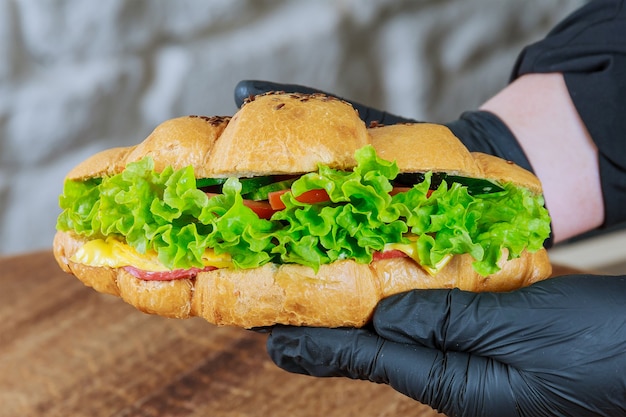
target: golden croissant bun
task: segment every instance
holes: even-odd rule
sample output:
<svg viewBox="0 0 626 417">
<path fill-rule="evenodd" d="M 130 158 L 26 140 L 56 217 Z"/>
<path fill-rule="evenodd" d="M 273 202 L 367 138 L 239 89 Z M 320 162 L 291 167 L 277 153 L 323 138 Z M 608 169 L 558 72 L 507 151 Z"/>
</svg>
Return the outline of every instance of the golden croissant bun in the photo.
<svg viewBox="0 0 626 417">
<path fill-rule="evenodd" d="M 228 255 L 222 255 L 218 262 L 226 262 L 222 267 L 201 269 L 176 279 L 146 279 L 126 267 L 107 258 L 113 253 L 104 236 L 90 236 L 67 227 L 60 227 L 54 239 L 54 254 L 61 268 L 100 292 L 118 296 L 142 311 L 168 317 L 183 318 L 199 316 L 216 325 L 232 325 L 247 328 L 281 324 L 334 327 L 343 326 L 362 326 L 369 320 L 376 305 L 383 297 L 412 289 L 455 288 L 472 291 L 506 291 L 526 286 L 550 276 L 551 268 L 547 253 L 542 247 L 534 251 L 523 250 L 519 257 L 510 259 L 506 249 L 501 252 L 498 271 L 484 276 L 473 268 L 474 258 L 468 254 L 449 256 L 444 266 L 433 269 L 422 267 L 412 256 L 375 258 L 371 263 L 361 263 L 349 258 L 321 264 L 318 268 L 292 263 L 268 262 L 253 268 L 242 268 L 230 263 Z M 231 117 L 182 117 L 166 121 L 155 129 L 142 143 L 132 147 L 111 149 L 94 155 L 68 173 L 66 181 L 77 183 L 95 178 L 109 177 L 123 172 L 128 164 L 152 157 L 155 172 L 192 166 L 196 178 L 242 178 L 277 175 L 283 176 L 316 172 L 320 164 L 339 170 L 351 170 L 357 163 L 354 153 L 366 146 L 372 146 L 381 159 L 396 162 L 401 173 L 443 172 L 450 175 L 491 179 L 496 183 L 511 183 L 529 190 L 534 195 L 541 195 L 541 184 L 533 174 L 511 163 L 492 156 L 470 152 L 446 127 L 432 124 L 408 124 L 367 128 L 349 103 L 323 95 L 271 93 L 257 97 L 247 103 Z M 87 256 L 84 252 L 95 240 L 101 252 Z M 146 248 L 127 249 L 136 257 L 141 257 Z M 118 235 L 115 244 L 126 249 L 125 243 Z"/>
</svg>

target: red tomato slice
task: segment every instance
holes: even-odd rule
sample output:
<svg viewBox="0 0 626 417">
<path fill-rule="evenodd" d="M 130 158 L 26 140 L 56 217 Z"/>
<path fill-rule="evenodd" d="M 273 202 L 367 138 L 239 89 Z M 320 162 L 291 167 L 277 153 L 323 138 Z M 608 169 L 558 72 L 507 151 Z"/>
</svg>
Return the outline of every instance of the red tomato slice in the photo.
<svg viewBox="0 0 626 417">
<path fill-rule="evenodd" d="M 392 196 L 403 192 L 407 192 L 413 188 L 411 187 L 393 187 L 392 191 L 389 194 Z M 428 190 L 427 195 L 427 197 L 430 197 L 433 192 L 433 190 Z"/>
<path fill-rule="evenodd" d="M 390 195 L 392 196 L 403 192 L 407 192 L 412 189 L 410 188 L 412 187 L 393 187 L 393 188 L 389 194 Z"/>
<path fill-rule="evenodd" d="M 256 213 L 259 218 L 264 219 L 269 219 L 273 215 L 276 210 L 272 208 L 269 202 L 263 201 L 257 201 L 244 199 L 242 203 Z"/>
<path fill-rule="evenodd" d="M 318 203 L 327 201 L 331 200 L 325 189 L 315 189 L 313 190 L 307 191 L 296 197 L 297 201 L 310 204 Z"/>
<path fill-rule="evenodd" d="M 258 201 L 243 199 L 243 204 L 248 207 L 257 214 L 258 217 L 264 219 L 269 219 L 273 214 L 276 210 L 272 208 L 270 204 L 265 201 Z M 221 194 L 211 193 L 204 193 L 210 198 Z"/>
<path fill-rule="evenodd" d="M 157 281 L 168 281 L 195 277 L 200 272 L 205 272 L 217 269 L 216 267 L 210 266 L 203 268 L 194 267 L 189 269 L 180 269 L 169 271 L 163 271 L 159 272 L 142 270 L 132 266 L 125 266 L 124 269 L 132 275 L 142 280 Z"/>
<path fill-rule="evenodd" d="M 387 250 L 389 251 L 379 252 L 374 252 L 373 255 L 373 261 L 377 261 L 379 260 L 396 258 L 409 257 L 405 253 L 399 250 Z"/>
<path fill-rule="evenodd" d="M 284 189 L 286 190 L 281 190 L 273 192 L 268 193 L 268 200 L 270 205 L 272 209 L 277 210 L 283 210 L 285 207 L 284 203 L 282 202 L 281 198 L 285 193 L 290 192 L 290 189 Z"/>
<path fill-rule="evenodd" d="M 312 204 L 328 201 L 331 200 L 325 189 L 315 189 L 307 191 L 296 197 L 296 200 L 303 203 Z M 285 190 L 281 190 L 269 193 L 268 196 L 269 203 L 274 210 L 281 210 L 285 208 L 285 206 L 281 199 L 281 196 L 288 192 L 291 192 L 290 188 Z"/>
</svg>

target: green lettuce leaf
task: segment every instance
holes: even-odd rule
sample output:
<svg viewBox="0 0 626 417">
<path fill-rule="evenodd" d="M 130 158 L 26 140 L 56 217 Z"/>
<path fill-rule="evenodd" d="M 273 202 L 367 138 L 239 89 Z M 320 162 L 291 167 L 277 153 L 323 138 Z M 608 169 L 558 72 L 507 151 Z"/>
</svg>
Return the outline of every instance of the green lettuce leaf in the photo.
<svg viewBox="0 0 626 417">
<path fill-rule="evenodd" d="M 236 268 L 254 268 L 269 262 L 303 264 L 318 270 L 320 265 L 343 259 L 352 259 L 362 263 L 370 263 L 375 252 L 384 250 L 388 243 L 409 243 L 408 232 L 416 236 L 420 263 L 433 268 L 448 255 L 468 253 L 475 259 L 474 268 L 482 275 L 494 274 L 503 249 L 507 249 L 509 258 L 518 257 L 523 250 L 535 251 L 541 248 L 550 231 L 550 220 L 542 197 L 510 184 L 502 184 L 504 191 L 492 194 L 470 195 L 466 186 L 443 181 L 430 195 L 431 173 L 425 174 L 425 180 L 406 192 L 390 196 L 393 180 L 399 173 L 397 164 L 379 158 L 371 145 L 356 152 L 357 165 L 353 171 L 343 171 L 320 165 L 318 171 L 303 175 L 292 184 L 292 192 L 282 195 L 286 208 L 275 213 L 270 220 L 259 219 L 255 213 L 243 204 L 240 182 L 235 178 L 228 179 L 223 187 L 223 193 L 211 198 L 197 188 L 193 169 L 189 167 L 176 171 L 168 168 L 158 174 L 150 157 L 129 165 L 120 175 L 84 181 L 66 181 L 59 203 L 63 210 L 58 219 L 57 228 L 89 237 L 117 236 L 142 253 L 153 249 L 165 265 L 172 269 L 199 266 L 205 248 L 213 248 L 217 254 L 229 253 Z M 313 189 L 325 189 L 331 201 L 314 204 L 298 202 L 296 196 Z"/>
<path fill-rule="evenodd" d="M 390 181 L 398 174 L 397 164 L 379 159 L 370 145 L 359 150 L 355 155 L 358 165 L 353 171 L 345 171 L 337 170 L 321 165 L 318 172 L 305 174 L 292 184 L 292 193 L 284 194 L 285 209 L 273 215 L 272 220 L 280 221 L 286 226 L 274 233 L 277 242 L 274 250 L 284 262 L 299 263 L 317 269 L 319 265 L 343 259 L 354 259 L 358 262 L 371 263 L 374 251 L 382 251 L 387 243 L 404 241 L 403 234 L 409 230 L 406 223 L 399 218 L 399 212 L 389 207 L 392 199 L 389 193 L 393 187 Z M 325 189 L 331 199 L 329 203 L 311 205 L 297 201 L 296 196 L 313 189 Z"/>
<path fill-rule="evenodd" d="M 243 205 L 239 192 L 241 187 L 237 179 L 230 179 L 222 195 L 209 199 L 205 193 L 197 189 L 193 169 L 189 167 L 176 171 L 169 168 L 160 173 L 155 173 L 153 161 L 149 157 L 131 164 L 120 174 L 102 179 L 83 182 L 66 181 L 63 194 L 60 198 L 60 205 L 63 210 L 56 225 L 59 230 L 72 230 L 79 234 L 91 237 L 119 236 L 142 254 L 154 249 L 163 264 L 172 269 L 202 266 L 201 259 L 206 248 L 211 247 L 218 253 L 230 253 L 237 267 L 255 267 L 269 261 L 269 247 L 271 236 L 267 233 L 274 228 L 271 222 L 259 218 L 250 209 Z"/>
</svg>

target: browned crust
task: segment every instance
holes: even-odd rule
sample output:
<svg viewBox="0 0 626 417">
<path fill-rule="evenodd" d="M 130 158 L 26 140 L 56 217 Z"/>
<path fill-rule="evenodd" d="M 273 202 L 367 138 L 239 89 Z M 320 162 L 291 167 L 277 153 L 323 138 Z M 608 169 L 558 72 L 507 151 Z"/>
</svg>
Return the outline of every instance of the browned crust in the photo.
<svg viewBox="0 0 626 417">
<path fill-rule="evenodd" d="M 160 172 L 169 166 L 177 170 L 193 165 L 195 174 L 200 178 L 209 177 L 212 173 L 208 169 L 207 159 L 216 142 L 230 121 L 230 117 L 222 117 L 188 116 L 169 120 L 162 123 L 141 143 L 135 147 L 126 158 L 126 163 L 138 161 L 149 155 L 155 162 L 155 171 Z"/>
<path fill-rule="evenodd" d="M 162 123 L 142 142 L 135 146 L 114 148 L 100 152 L 83 161 L 67 174 L 66 179 L 77 180 L 83 180 L 87 178 L 111 176 L 122 172 L 128 163 L 138 161 L 147 156 L 153 157 L 156 172 L 161 172 L 168 166 L 178 169 L 193 165 L 195 174 L 199 177 L 208 177 L 206 160 L 215 143 L 222 133 L 231 117 L 222 117 L 186 116 L 168 120 Z"/>
<path fill-rule="evenodd" d="M 432 171 L 471 177 L 482 177 L 483 173 L 471 154 L 467 149 L 452 133 L 446 126 L 427 123 L 415 123 L 413 124 L 399 124 L 369 128 L 371 142 L 380 158 L 396 162 L 402 172 L 419 172 Z"/>
<path fill-rule="evenodd" d="M 129 147 L 118 147 L 105 150 L 95 154 L 85 160 L 75 167 L 67 174 L 66 179 L 77 180 L 84 180 L 90 178 L 94 178 L 111 176 L 123 171 L 126 165 L 126 157 L 133 149 Z"/>
<path fill-rule="evenodd" d="M 323 95 L 287 94 L 269 94 L 257 97 L 243 106 L 234 116 L 210 154 L 208 163 L 215 176 L 249 176 L 288 173 L 299 173 L 315 171 L 320 163 L 339 169 L 352 168 L 356 162 L 354 158 L 355 151 L 369 143 L 369 136 L 365 125 L 351 105 L 338 99 Z"/>
<path fill-rule="evenodd" d="M 245 177 L 260 175 L 300 173 L 315 171 L 320 163 L 338 169 L 351 169 L 356 163 L 353 156 L 357 150 L 371 143 L 381 158 L 397 162 L 401 172 L 422 172 L 431 171 L 511 182 L 541 194 L 541 183 L 533 174 L 512 163 L 493 156 L 470 152 L 446 126 L 427 123 L 411 123 L 367 128 L 350 103 L 324 95 L 286 94 L 273 94 L 260 95 L 246 104 L 232 117 L 183 116 L 162 122 L 143 142 L 135 146 L 105 150 L 85 160 L 68 173 L 67 179 L 77 180 L 113 175 L 123 171 L 127 164 L 149 156 L 153 158 L 157 173 L 171 165 L 175 170 L 192 165 L 197 178 L 234 176 Z"/>
<path fill-rule="evenodd" d="M 536 194 L 541 194 L 542 190 L 542 185 L 540 181 L 535 175 L 512 162 L 490 155 L 478 152 L 473 152 L 472 156 L 482 171 L 484 176 L 502 183 L 510 182 L 515 184 L 522 185 Z"/>
<path fill-rule="evenodd" d="M 171 281 L 145 281 L 134 277 L 121 268 L 90 267 L 72 262 L 71 257 L 87 240 L 67 232 L 57 232 L 54 243 L 56 260 L 65 271 L 73 274 L 85 284 L 99 291 L 119 296 L 127 302 L 143 312 L 176 318 L 201 317 L 211 323 L 249 328 L 279 324 L 336 327 L 349 326 L 360 327 L 368 321 L 376 305 L 382 298 L 412 289 L 455 288 L 471 291 L 506 291 L 529 285 L 550 276 L 552 269 L 545 249 L 534 253 L 524 252 L 520 258 L 501 262 L 502 270 L 485 278 L 473 271 L 472 258 L 468 255 L 455 256 L 435 277 L 430 275 L 410 259 L 400 258 L 377 261 L 367 265 L 348 260 L 322 266 L 317 273 L 305 266 L 267 264 L 259 268 L 245 270 L 223 269 L 198 274 L 196 278 Z"/>
</svg>

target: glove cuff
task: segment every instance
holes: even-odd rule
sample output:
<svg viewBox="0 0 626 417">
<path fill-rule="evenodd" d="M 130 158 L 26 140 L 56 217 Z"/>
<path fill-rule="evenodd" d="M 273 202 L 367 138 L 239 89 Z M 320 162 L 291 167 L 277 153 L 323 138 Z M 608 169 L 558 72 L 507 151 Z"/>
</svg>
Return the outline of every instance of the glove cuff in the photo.
<svg viewBox="0 0 626 417">
<path fill-rule="evenodd" d="M 481 152 L 499 157 L 514 162 L 521 167 L 531 172 L 534 172 L 529 161 L 514 135 L 501 119 L 494 114 L 486 111 L 468 111 L 461 114 L 460 119 L 445 124 L 461 141 L 470 151 Z"/>
</svg>

